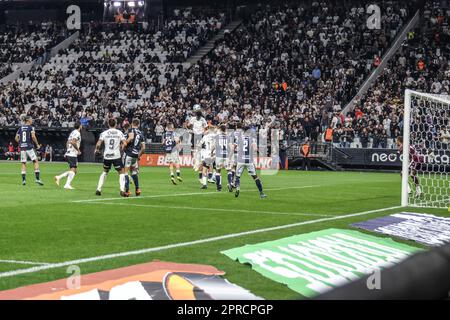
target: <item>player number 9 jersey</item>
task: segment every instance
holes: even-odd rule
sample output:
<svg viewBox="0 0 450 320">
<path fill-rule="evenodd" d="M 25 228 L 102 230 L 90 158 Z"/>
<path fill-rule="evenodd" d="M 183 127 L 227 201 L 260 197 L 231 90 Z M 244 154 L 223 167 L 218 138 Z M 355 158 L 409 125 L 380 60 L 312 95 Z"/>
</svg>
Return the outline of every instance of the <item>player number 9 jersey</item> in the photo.
<svg viewBox="0 0 450 320">
<path fill-rule="evenodd" d="M 123 133 L 119 130 L 115 129 L 110 129 L 101 133 L 100 140 L 104 141 L 104 152 L 103 157 L 107 160 L 112 160 L 116 159 L 121 158 L 121 151 L 120 149 L 121 141 L 125 141 L 125 137 Z"/>
</svg>

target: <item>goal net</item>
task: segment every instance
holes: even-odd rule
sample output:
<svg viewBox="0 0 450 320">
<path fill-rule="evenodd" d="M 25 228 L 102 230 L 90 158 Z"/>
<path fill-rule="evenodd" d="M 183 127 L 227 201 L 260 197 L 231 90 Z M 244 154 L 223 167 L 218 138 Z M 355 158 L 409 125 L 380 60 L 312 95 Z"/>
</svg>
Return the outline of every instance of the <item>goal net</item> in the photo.
<svg viewBox="0 0 450 320">
<path fill-rule="evenodd" d="M 450 96 L 437 95 L 406 90 L 404 104 L 403 132 L 402 199 L 402 206 L 443 208 L 449 208 L 450 202 Z"/>
</svg>

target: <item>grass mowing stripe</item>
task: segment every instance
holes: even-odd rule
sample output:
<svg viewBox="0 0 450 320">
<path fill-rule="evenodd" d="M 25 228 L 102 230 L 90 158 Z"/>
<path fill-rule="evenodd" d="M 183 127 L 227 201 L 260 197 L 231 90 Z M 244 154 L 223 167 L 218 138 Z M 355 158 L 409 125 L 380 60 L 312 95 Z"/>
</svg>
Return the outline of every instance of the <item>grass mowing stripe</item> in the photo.
<svg viewBox="0 0 450 320">
<path fill-rule="evenodd" d="M 50 263 L 36 262 L 30 261 L 12 260 L 0 260 L 0 263 L 20 264 L 38 265 L 50 265 Z"/>
<path fill-rule="evenodd" d="M 247 231 L 203 239 L 180 243 L 173 244 L 157 247 L 118 253 L 81 259 L 46 265 L 33 267 L 25 269 L 21 269 L 0 273 L 0 278 L 10 277 L 22 274 L 32 273 L 40 271 L 52 269 L 85 263 L 128 256 L 160 251 L 176 248 L 183 247 L 212 242 L 249 235 L 255 234 L 290 228 L 305 225 L 354 217 L 379 212 L 401 208 L 401 206 L 393 206 L 384 208 L 344 215 L 300 222 L 296 223 Z"/>
<path fill-rule="evenodd" d="M 123 197 L 107 198 L 87 199 L 83 200 L 75 200 L 71 202 L 75 203 L 95 202 L 115 200 L 136 199 L 151 198 L 174 197 L 180 196 L 203 195 L 211 195 L 218 194 L 215 192 L 195 192 L 191 193 L 178 193 L 168 194 L 154 195 L 135 197 L 131 197 L 127 198 Z M 307 186 L 290 187 L 280 188 L 272 188 L 266 189 L 263 191 L 277 191 L 293 189 L 302 189 L 307 188 L 322 187 L 319 185 L 311 185 Z M 241 192 L 258 192 L 258 190 L 241 190 Z"/>
<path fill-rule="evenodd" d="M 285 215 L 308 216 L 315 216 L 328 217 L 331 215 L 309 213 L 291 212 L 279 212 L 265 211 L 249 210 L 218 208 L 197 207 L 179 206 L 156 205 L 142 204 L 127 203 L 99 202 L 89 202 L 83 204 L 92 204 L 115 205 L 126 206 L 145 207 L 160 208 L 173 209 L 196 210 L 210 211 L 231 212 L 258 213 L 277 215 Z"/>
</svg>

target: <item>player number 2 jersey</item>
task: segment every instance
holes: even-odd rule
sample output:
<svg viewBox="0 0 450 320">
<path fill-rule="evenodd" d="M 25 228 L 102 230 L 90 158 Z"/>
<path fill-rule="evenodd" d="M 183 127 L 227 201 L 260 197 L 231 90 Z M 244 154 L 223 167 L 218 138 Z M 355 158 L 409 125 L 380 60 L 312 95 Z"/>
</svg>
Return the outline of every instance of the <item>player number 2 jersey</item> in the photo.
<svg viewBox="0 0 450 320">
<path fill-rule="evenodd" d="M 104 141 L 104 152 L 103 157 L 107 160 L 112 160 L 116 159 L 121 158 L 120 145 L 121 141 L 125 141 L 125 137 L 123 133 L 119 130 L 115 129 L 109 129 L 103 132 L 102 132 L 99 139 Z"/>
<path fill-rule="evenodd" d="M 77 141 L 76 144 L 79 150 L 81 141 L 81 135 L 79 131 L 77 130 L 73 130 L 69 136 L 68 138 L 67 145 L 67 150 L 65 155 L 71 157 L 76 157 L 78 156 L 78 152 L 77 151 L 74 147 L 71 142 L 75 139 Z"/>
</svg>

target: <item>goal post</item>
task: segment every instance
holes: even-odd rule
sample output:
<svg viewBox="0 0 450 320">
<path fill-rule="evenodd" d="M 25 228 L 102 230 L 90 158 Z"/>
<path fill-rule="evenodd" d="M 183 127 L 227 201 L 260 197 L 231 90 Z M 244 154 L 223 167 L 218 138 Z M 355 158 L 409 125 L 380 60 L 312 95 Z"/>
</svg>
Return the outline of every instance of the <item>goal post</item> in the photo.
<svg viewBox="0 0 450 320">
<path fill-rule="evenodd" d="M 403 131 L 402 178 L 401 205 L 415 207 L 449 208 L 450 204 L 450 107 L 450 96 L 422 93 L 407 89 L 404 98 Z"/>
</svg>

